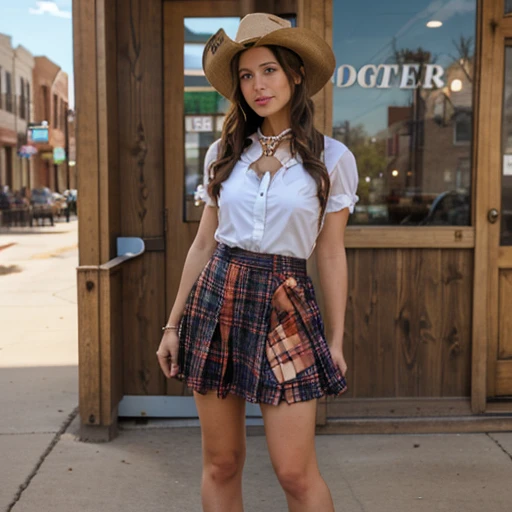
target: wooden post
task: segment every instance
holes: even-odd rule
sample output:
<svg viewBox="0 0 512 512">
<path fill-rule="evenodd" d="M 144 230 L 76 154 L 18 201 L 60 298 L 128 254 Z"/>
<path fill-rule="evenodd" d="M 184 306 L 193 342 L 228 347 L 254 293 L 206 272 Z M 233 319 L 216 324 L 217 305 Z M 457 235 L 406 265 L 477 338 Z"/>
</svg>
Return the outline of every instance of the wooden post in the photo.
<svg viewBox="0 0 512 512">
<path fill-rule="evenodd" d="M 100 441 L 110 439 L 115 432 L 117 418 L 115 412 L 120 395 L 119 382 L 113 382 L 113 376 L 119 379 L 115 366 L 119 364 L 120 356 L 112 357 L 112 346 L 113 325 L 120 325 L 111 317 L 112 305 L 112 271 L 100 268 L 114 255 L 116 236 L 118 232 L 119 209 L 115 197 L 111 192 L 117 182 L 117 144 L 115 136 L 117 118 L 115 103 L 116 84 L 115 61 L 116 54 L 115 35 L 115 3 L 104 0 L 74 0 L 73 5 L 73 20 L 74 42 L 77 139 L 77 167 L 79 174 L 79 267 L 77 272 L 79 340 L 79 400 L 83 439 Z"/>
</svg>

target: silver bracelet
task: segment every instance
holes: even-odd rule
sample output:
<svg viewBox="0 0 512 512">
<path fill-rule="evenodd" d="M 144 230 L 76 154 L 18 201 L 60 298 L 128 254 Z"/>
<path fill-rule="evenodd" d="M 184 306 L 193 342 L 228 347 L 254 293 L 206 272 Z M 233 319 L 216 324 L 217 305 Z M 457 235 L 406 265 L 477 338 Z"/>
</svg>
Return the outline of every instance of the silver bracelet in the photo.
<svg viewBox="0 0 512 512">
<path fill-rule="evenodd" d="M 168 325 L 164 325 L 166 326 L 162 327 L 162 331 L 173 330 L 179 330 L 179 328 L 178 326 Z"/>
</svg>

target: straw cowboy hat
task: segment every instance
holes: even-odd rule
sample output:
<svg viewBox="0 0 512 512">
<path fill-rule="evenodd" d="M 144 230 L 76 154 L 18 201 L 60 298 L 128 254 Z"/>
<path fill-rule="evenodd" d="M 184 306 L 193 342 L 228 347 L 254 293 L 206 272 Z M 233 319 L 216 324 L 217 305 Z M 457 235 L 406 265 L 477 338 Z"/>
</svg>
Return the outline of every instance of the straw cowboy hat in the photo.
<svg viewBox="0 0 512 512">
<path fill-rule="evenodd" d="M 241 20 L 235 40 L 228 37 L 222 28 L 207 41 L 203 54 L 203 67 L 206 77 L 210 83 L 220 94 L 229 99 L 232 95 L 234 82 L 231 70 L 231 62 L 235 55 L 250 47 L 272 45 L 284 47 L 293 51 L 300 56 L 304 65 L 308 91 L 311 96 L 318 92 L 332 76 L 335 66 L 335 58 L 330 46 L 319 36 L 309 29 L 292 27 L 290 22 L 275 15 L 263 13 L 254 13 L 246 16 Z"/>
</svg>

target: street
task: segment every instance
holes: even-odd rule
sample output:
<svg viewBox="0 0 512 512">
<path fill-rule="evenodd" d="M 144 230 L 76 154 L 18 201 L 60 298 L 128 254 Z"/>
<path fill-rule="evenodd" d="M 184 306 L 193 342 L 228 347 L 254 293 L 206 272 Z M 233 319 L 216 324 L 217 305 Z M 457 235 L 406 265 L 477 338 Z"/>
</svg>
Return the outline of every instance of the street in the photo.
<svg viewBox="0 0 512 512">
<path fill-rule="evenodd" d="M 78 442 L 77 345 L 76 278 L 77 254 L 77 221 L 68 224 L 60 222 L 53 227 L 0 231 L 0 438 L 0 512 L 137 512 L 144 510 L 155 512 L 198 512 L 201 508 L 199 492 L 201 463 L 200 435 L 198 428 L 176 428 L 176 422 L 153 419 L 142 425 L 132 419 L 121 421 L 119 437 L 106 445 Z M 509 512 L 512 499 L 512 490 L 509 484 L 512 471 L 512 433 L 489 434 L 405 435 L 333 435 L 316 437 L 321 472 L 329 484 L 338 512 Z M 285 512 L 286 503 L 269 461 L 264 436 L 248 436 L 244 488 L 246 510 L 250 512 Z"/>
</svg>

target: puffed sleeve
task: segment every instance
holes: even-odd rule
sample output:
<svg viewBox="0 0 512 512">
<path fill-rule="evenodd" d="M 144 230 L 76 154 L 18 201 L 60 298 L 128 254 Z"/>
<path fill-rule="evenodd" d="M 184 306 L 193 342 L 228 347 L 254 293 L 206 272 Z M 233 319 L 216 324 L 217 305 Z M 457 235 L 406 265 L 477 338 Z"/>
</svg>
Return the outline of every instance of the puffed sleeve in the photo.
<svg viewBox="0 0 512 512">
<path fill-rule="evenodd" d="M 358 174 L 356 162 L 354 155 L 347 149 L 339 159 L 330 173 L 331 183 L 331 188 L 326 207 L 326 213 L 339 211 L 348 207 L 350 212 L 353 213 L 355 204 L 359 199 L 356 194 L 358 183 Z"/>
<path fill-rule="evenodd" d="M 205 156 L 204 163 L 203 184 L 198 186 L 196 191 L 195 198 L 204 201 L 207 206 L 217 207 L 215 200 L 209 196 L 208 191 L 208 186 L 210 179 L 210 165 L 218 158 L 218 154 L 220 139 L 211 144 Z"/>
</svg>

